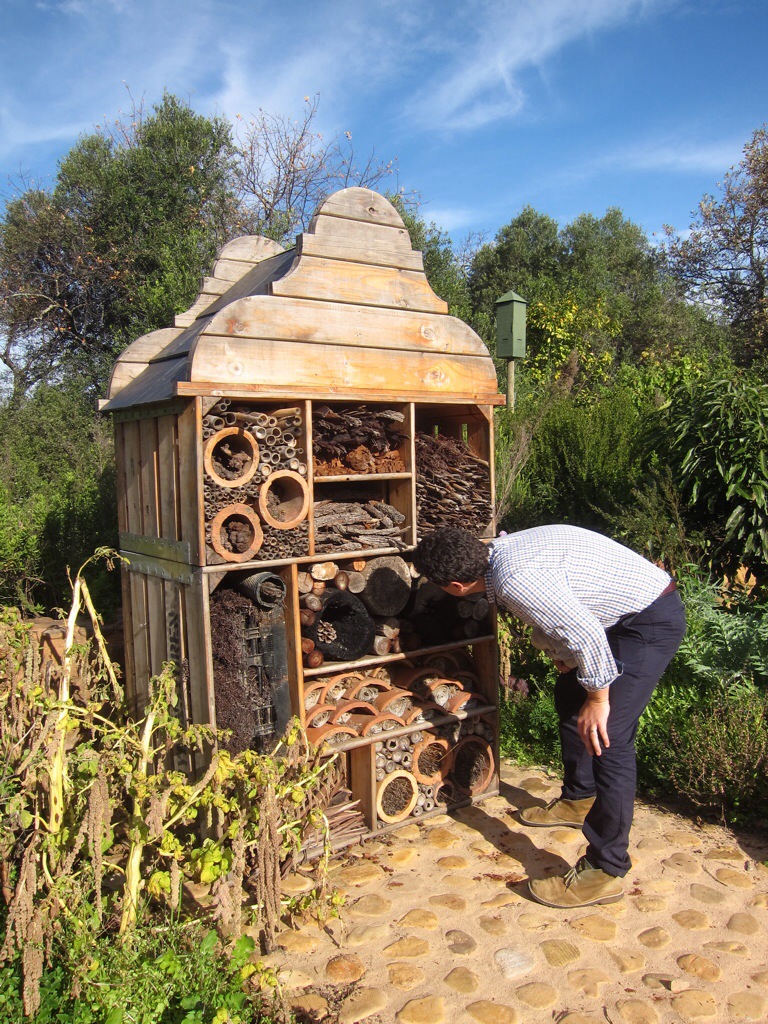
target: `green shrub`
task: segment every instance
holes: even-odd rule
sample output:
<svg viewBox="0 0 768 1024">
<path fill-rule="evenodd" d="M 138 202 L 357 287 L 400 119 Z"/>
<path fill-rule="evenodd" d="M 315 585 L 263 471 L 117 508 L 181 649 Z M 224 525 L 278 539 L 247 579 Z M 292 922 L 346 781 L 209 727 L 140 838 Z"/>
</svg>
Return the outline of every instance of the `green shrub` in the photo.
<svg viewBox="0 0 768 1024">
<path fill-rule="evenodd" d="M 768 692 L 768 605 L 738 593 L 726 593 L 695 571 L 680 573 L 679 584 L 685 604 L 688 628 L 683 643 L 642 718 L 637 739 L 639 780 L 642 787 L 659 795 L 680 795 L 699 807 L 717 810 L 723 818 L 732 820 L 762 813 L 768 798 Z"/>
<path fill-rule="evenodd" d="M 557 716 L 554 705 L 553 688 L 549 687 L 544 688 L 534 687 L 529 693 L 515 692 L 500 701 L 500 748 L 502 756 L 508 757 L 520 764 L 561 764 L 560 747 Z"/>
<path fill-rule="evenodd" d="M 624 506 L 632 489 L 642 479 L 643 455 L 638 444 L 642 418 L 631 392 L 616 389 L 591 404 L 580 404 L 573 396 L 563 396 L 553 401 L 543 414 L 529 413 L 530 423 L 510 424 L 500 431 L 500 480 L 507 480 L 504 463 L 517 463 L 519 467 L 513 483 L 507 483 L 509 498 L 504 504 L 502 525 L 506 530 L 520 529 L 542 524 L 560 522 L 606 531 L 614 514 Z"/>
<path fill-rule="evenodd" d="M 54 966 L 44 972 L 41 982 L 41 1002 L 33 1024 L 215 1024 L 264 1024 L 275 1019 L 270 1008 L 250 992 L 248 979 L 254 972 L 254 940 L 245 935 L 228 950 L 224 949 L 214 932 L 201 923 L 169 920 L 139 927 L 123 943 L 108 935 L 94 937 L 66 922 L 56 940 Z M 21 973 L 18 961 L 0 966 L 0 1024 L 19 1024 L 24 1018 L 21 996 Z"/>
</svg>

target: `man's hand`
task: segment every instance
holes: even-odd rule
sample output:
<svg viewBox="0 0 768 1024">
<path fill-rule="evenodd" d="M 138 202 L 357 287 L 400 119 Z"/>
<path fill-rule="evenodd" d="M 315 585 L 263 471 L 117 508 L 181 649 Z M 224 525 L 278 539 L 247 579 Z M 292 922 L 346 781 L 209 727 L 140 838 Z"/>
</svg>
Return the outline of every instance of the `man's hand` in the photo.
<svg viewBox="0 0 768 1024">
<path fill-rule="evenodd" d="M 602 751 L 601 746 L 606 748 L 610 746 L 607 729 L 607 725 L 610 711 L 608 687 L 602 690 L 589 693 L 582 707 L 577 722 L 578 731 L 590 755 L 600 756 Z"/>
<path fill-rule="evenodd" d="M 570 666 L 564 662 L 556 660 L 554 660 L 554 665 L 558 672 L 562 674 L 572 671 L 572 666 Z"/>
</svg>

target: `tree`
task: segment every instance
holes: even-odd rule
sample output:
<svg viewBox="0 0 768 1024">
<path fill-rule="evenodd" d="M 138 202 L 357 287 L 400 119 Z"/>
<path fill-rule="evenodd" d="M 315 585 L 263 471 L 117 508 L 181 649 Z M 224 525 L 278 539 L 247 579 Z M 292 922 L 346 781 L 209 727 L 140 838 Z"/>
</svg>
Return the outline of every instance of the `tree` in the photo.
<svg viewBox="0 0 768 1024">
<path fill-rule="evenodd" d="M 53 191 L 25 188 L 9 203 L 0 225 L 0 358 L 10 374 L 12 399 L 15 403 L 39 381 L 51 382 L 70 372 L 101 393 L 115 356 L 134 337 L 173 323 L 173 315 L 189 307 L 198 293 L 200 278 L 209 271 L 216 253 L 230 238 L 244 234 L 266 234 L 285 243 L 307 224 L 318 203 L 333 190 L 350 185 L 374 186 L 393 171 L 393 165 L 376 162 L 373 155 L 362 165 L 356 162 L 349 132 L 325 142 L 314 127 L 319 102 L 308 103 L 302 121 L 293 121 L 261 111 L 255 121 L 238 122 L 237 139 L 228 121 L 199 115 L 186 103 L 167 93 L 149 114 L 135 104 L 131 114 L 80 139 L 61 162 Z"/>
<path fill-rule="evenodd" d="M 526 374 L 540 382 L 550 378 L 565 366 L 574 351 L 580 366 L 579 385 L 605 382 L 622 360 L 638 361 L 651 356 L 667 359 L 673 351 L 687 351 L 712 342 L 702 316 L 693 316 L 667 269 L 664 256 L 653 249 L 644 232 L 615 208 L 609 208 L 601 219 L 585 213 L 561 230 L 553 219 L 527 207 L 510 224 L 500 230 L 494 243 L 479 250 L 471 269 L 469 282 L 474 325 L 491 346 L 494 340 L 495 300 L 512 288 L 528 300 L 528 358 L 525 363 Z"/>
<path fill-rule="evenodd" d="M 747 363 L 768 349 L 768 131 L 765 125 L 755 132 L 744 148 L 742 161 L 725 175 L 717 196 L 705 195 L 700 203 L 688 237 L 676 235 L 668 228 L 668 252 L 674 269 L 690 298 L 702 305 L 713 318 L 730 326 L 741 344 L 741 356 Z"/>
<path fill-rule="evenodd" d="M 315 128 L 320 97 L 311 98 L 305 97 L 304 115 L 298 120 L 260 110 L 253 119 L 236 118 L 236 160 L 233 166 L 233 185 L 243 204 L 243 211 L 250 233 L 265 235 L 283 244 L 292 244 L 296 234 L 307 228 L 319 203 L 334 191 L 351 186 L 375 188 L 395 171 L 395 161 L 383 162 L 377 160 L 374 151 L 360 164 L 355 156 L 351 131 L 342 132 L 327 140 Z"/>
<path fill-rule="evenodd" d="M 203 118 L 173 96 L 167 95 L 148 117 L 139 111 L 128 125 L 120 124 L 118 132 L 103 129 L 80 140 L 60 164 L 56 184 L 51 193 L 29 188 L 10 203 L 0 227 L 0 328 L 4 334 L 0 357 L 10 372 L 15 403 L 40 380 L 55 381 L 69 368 L 85 382 L 101 385 L 115 355 L 133 337 L 172 322 L 173 314 L 191 304 L 202 274 L 230 232 L 239 208 L 228 181 L 232 148 L 230 131 L 224 120 Z"/>
</svg>

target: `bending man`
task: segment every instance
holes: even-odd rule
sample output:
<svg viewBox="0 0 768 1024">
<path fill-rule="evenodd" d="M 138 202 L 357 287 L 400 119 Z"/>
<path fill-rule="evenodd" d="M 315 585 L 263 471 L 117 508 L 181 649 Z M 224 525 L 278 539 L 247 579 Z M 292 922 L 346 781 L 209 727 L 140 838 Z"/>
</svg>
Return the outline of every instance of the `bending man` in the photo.
<svg viewBox="0 0 768 1024">
<path fill-rule="evenodd" d="M 564 771 L 562 795 L 545 807 L 522 811 L 519 819 L 528 826 L 581 827 L 588 842 L 585 856 L 564 876 L 529 881 L 532 898 L 548 906 L 565 908 L 612 902 L 623 898 L 622 877 L 631 869 L 628 847 L 636 785 L 635 738 L 639 719 L 659 679 L 678 648 L 685 632 L 685 613 L 674 582 L 667 573 L 624 546 L 597 533 L 573 526 L 558 525 L 539 527 L 500 537 L 488 546 L 466 531 L 450 528 L 436 530 L 420 542 L 413 554 L 415 569 L 456 598 L 480 592 L 534 628 L 534 642 L 550 654 L 560 672 L 555 689 Z"/>
</svg>

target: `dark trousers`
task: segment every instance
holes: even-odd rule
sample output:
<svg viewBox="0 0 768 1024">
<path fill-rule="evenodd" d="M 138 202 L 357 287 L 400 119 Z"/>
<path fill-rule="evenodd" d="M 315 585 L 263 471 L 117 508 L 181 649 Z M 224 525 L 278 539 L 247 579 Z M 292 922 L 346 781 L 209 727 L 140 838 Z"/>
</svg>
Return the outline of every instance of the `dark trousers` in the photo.
<svg viewBox="0 0 768 1024">
<path fill-rule="evenodd" d="M 659 598 L 644 610 L 623 620 L 606 632 L 616 661 L 623 663 L 623 673 L 611 684 L 609 694 L 610 710 L 607 727 L 610 744 L 598 757 L 589 754 L 578 732 L 576 721 L 587 694 L 577 681 L 575 670 L 560 675 L 555 688 L 555 704 L 559 719 L 564 772 L 562 796 L 567 799 L 581 799 L 595 795 L 595 800 L 582 829 L 589 844 L 586 855 L 590 864 L 614 876 L 624 876 L 631 867 L 628 844 L 633 815 L 636 784 L 635 740 L 639 719 L 664 671 L 680 645 L 685 631 L 685 614 L 679 594 L 674 591 Z"/>
</svg>

